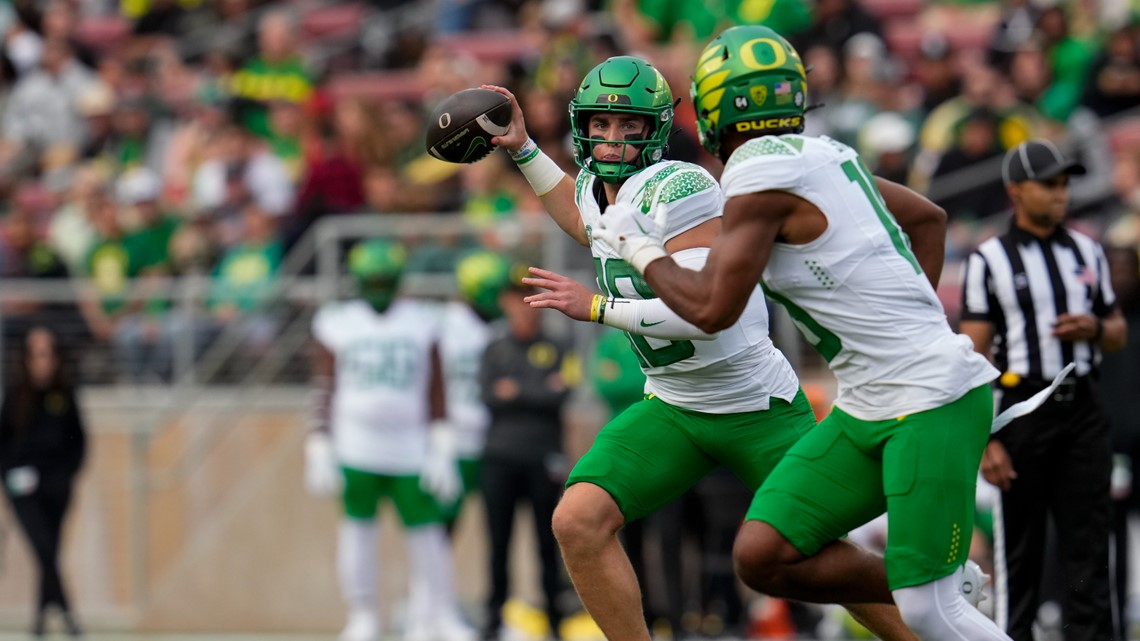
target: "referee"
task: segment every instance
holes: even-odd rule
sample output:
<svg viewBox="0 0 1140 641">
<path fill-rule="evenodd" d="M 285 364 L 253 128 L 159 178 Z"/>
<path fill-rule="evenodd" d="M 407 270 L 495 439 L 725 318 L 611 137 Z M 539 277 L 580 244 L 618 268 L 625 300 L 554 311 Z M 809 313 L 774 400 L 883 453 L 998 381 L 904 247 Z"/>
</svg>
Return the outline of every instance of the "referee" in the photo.
<svg viewBox="0 0 1140 641">
<path fill-rule="evenodd" d="M 1062 607 L 1066 641 L 1104 641 L 1122 638 L 1113 625 L 1108 566 L 1110 519 L 1109 479 L 1112 466 L 1109 433 L 1096 381 L 1102 350 L 1117 351 L 1125 345 L 1126 326 L 1112 290 L 1104 250 L 1095 240 L 1062 226 L 1067 207 L 1069 176 L 1087 172 L 1081 164 L 1066 159 L 1051 142 L 1030 140 L 1007 152 L 1003 162 L 1003 180 L 1015 209 L 1010 231 L 984 242 L 968 259 L 964 278 L 961 333 L 972 337 L 976 351 L 988 356 L 1003 373 L 997 383 L 997 403 L 1002 410 L 1045 388 L 1067 363 L 1076 362 L 1076 368 L 1038 411 L 1011 423 L 990 439 L 980 467 L 985 478 L 1002 490 L 999 517 L 995 519 L 995 619 L 1015 641 L 1030 641 L 1039 603 L 1047 513 L 1052 515 L 1057 528 L 1065 590 Z"/>
</svg>

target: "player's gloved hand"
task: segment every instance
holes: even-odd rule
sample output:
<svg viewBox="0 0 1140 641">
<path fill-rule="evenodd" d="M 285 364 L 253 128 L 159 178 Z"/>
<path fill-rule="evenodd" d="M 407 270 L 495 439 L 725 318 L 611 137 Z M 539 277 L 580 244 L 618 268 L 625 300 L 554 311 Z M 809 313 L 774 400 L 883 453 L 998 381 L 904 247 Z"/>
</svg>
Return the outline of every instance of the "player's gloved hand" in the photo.
<svg viewBox="0 0 1140 641">
<path fill-rule="evenodd" d="M 659 204 L 647 215 L 634 205 L 623 203 L 615 203 L 606 209 L 597 226 L 592 232 L 592 236 L 602 240 L 620 254 L 625 261 L 642 273 L 650 262 L 668 256 L 664 246 L 664 237 L 667 219 L 667 207 Z"/>
<path fill-rule="evenodd" d="M 437 420 L 430 427 L 428 452 L 423 466 L 420 472 L 420 485 L 423 490 L 433 495 L 440 503 L 449 504 L 458 499 L 463 489 L 456 459 L 456 437 L 454 428 L 445 421 Z"/>
<path fill-rule="evenodd" d="M 306 488 L 313 496 L 326 497 L 337 494 L 341 490 L 343 481 L 329 435 L 323 432 L 313 432 L 308 435 L 305 444 L 305 482 Z"/>
</svg>

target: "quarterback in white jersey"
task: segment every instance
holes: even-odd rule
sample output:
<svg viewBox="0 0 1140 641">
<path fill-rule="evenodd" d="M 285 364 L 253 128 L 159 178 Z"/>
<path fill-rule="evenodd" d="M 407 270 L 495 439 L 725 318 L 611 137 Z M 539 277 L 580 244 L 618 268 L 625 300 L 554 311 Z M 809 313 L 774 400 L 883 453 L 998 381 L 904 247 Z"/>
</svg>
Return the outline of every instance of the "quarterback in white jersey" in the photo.
<svg viewBox="0 0 1140 641">
<path fill-rule="evenodd" d="M 703 146 L 726 162 L 721 181 L 726 197 L 723 230 L 701 270 L 686 269 L 670 258 L 663 240 L 669 214 L 665 208 L 648 213 L 629 207 L 611 207 L 596 235 L 608 240 L 678 314 L 709 332 L 734 324 L 743 306 L 740 301 L 760 279 L 771 298 L 785 305 L 803 335 L 828 360 L 841 389 L 833 412 L 794 446 L 758 492 L 733 550 L 738 571 L 748 586 L 771 595 L 808 601 L 896 603 L 903 619 L 920 639 L 1008 639 L 995 624 L 964 601 L 960 588 L 973 525 L 974 488 L 994 409 L 988 385 L 998 372 L 972 350 L 971 341 L 952 332 L 934 292 L 942 267 L 946 215 L 940 208 L 902 186 L 872 177 L 854 151 L 838 142 L 801 136 L 806 105 L 806 80 L 798 54 L 780 35 L 765 27 L 733 27 L 707 45 L 693 74 L 693 94 Z M 891 534 L 884 562 L 839 538 L 886 510 Z"/>
<path fill-rule="evenodd" d="M 474 631 L 462 622 L 455 600 L 451 554 L 440 503 L 453 500 L 460 486 L 452 445 L 456 439 L 445 419 L 444 387 L 438 347 L 439 315 L 433 305 L 394 296 L 406 261 L 403 247 L 387 241 L 364 241 L 353 247 L 348 256 L 349 269 L 359 284 L 360 299 L 325 304 L 314 316 L 313 426 L 306 442 L 306 483 L 312 493 L 325 496 L 340 490 L 344 508 L 338 543 L 338 574 L 349 613 L 340 641 L 378 641 L 382 629 L 376 608 L 377 526 L 375 522 L 380 501 L 392 500 L 404 526 L 410 561 L 410 596 L 405 641 L 473 641 Z"/>
<path fill-rule="evenodd" d="M 491 142 L 507 148 L 559 227 L 593 252 L 600 295 L 561 275 L 534 267 L 523 283 L 548 290 L 526 298 L 532 306 L 556 309 L 577 320 L 603 323 L 625 330 L 647 376 L 647 399 L 630 407 L 606 425 L 571 473 L 552 522 L 569 572 L 586 608 L 608 638 L 648 641 L 636 578 L 616 535 L 624 524 L 647 515 L 670 502 L 719 465 L 725 465 L 755 491 L 791 446 L 814 427 L 814 416 L 789 364 L 769 340 L 767 309 L 758 286 L 742 294 L 740 323 L 706 334 L 673 313 L 617 251 L 617 246 L 592 234 L 615 203 L 646 212 L 665 205 L 673 212 L 662 240 L 677 263 L 700 270 L 720 228 L 721 194 L 713 177 L 697 165 L 663 159 L 672 127 L 674 101 L 664 78 L 652 65 L 636 57 L 620 56 L 605 61 L 586 74 L 571 104 L 572 135 L 581 172 L 574 182 L 527 138 L 522 110 L 515 104 L 510 131 Z M 884 639 L 911 639 L 898 619 L 856 606 Z"/>
</svg>

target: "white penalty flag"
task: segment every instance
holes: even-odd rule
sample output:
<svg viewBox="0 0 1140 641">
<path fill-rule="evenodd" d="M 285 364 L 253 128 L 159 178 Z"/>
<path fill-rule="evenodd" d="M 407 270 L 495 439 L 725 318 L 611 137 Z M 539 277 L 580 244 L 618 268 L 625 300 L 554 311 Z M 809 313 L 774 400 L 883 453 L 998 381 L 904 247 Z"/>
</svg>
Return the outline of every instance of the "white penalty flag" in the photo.
<svg viewBox="0 0 1140 641">
<path fill-rule="evenodd" d="M 1011 406 L 994 418 L 991 427 L 991 434 L 998 432 L 1011 421 L 1029 414 L 1042 405 L 1055 391 L 1060 384 L 1075 367 L 1075 363 L 1070 363 L 1060 371 L 1049 386 L 1027 399 Z"/>
</svg>

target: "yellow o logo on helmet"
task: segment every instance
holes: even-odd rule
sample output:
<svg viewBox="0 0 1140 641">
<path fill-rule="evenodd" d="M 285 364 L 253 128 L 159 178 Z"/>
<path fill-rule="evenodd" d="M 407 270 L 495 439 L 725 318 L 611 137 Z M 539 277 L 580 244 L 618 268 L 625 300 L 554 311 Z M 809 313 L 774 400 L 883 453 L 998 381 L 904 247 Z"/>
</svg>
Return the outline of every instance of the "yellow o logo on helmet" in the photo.
<svg viewBox="0 0 1140 641">
<path fill-rule="evenodd" d="M 787 61 L 787 55 L 782 45 L 778 42 L 770 38 L 755 38 L 743 44 L 740 51 L 741 60 L 745 66 L 755 70 L 762 71 L 777 68 L 784 65 Z M 763 63 L 759 61 L 756 55 L 755 47 L 761 43 L 767 45 L 771 50 L 774 57 L 774 61 L 770 63 Z"/>
<path fill-rule="evenodd" d="M 618 102 L 619 98 L 618 94 L 610 93 L 607 98 L 608 102 L 613 103 L 614 103 Z"/>
</svg>

